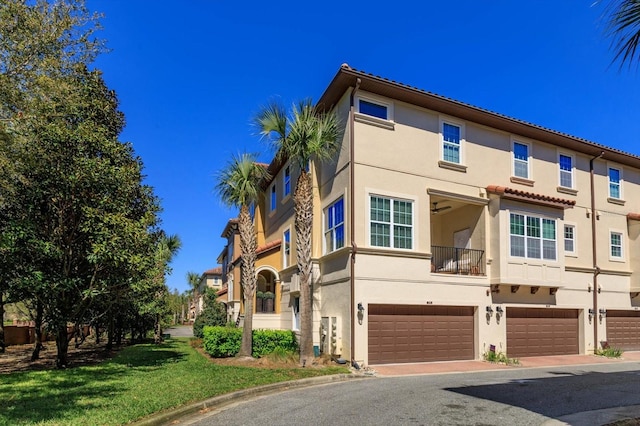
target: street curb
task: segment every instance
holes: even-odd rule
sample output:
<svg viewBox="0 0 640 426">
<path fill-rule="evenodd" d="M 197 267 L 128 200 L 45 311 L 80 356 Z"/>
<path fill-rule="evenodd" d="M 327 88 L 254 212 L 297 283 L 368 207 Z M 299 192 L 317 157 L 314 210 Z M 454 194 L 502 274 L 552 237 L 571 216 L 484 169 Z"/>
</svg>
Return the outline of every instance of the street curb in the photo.
<svg viewBox="0 0 640 426">
<path fill-rule="evenodd" d="M 276 383 L 245 389 L 221 395 L 170 410 L 154 414 L 130 424 L 137 426 L 156 426 L 165 425 L 178 419 L 195 414 L 201 411 L 208 411 L 214 408 L 220 408 L 235 402 L 243 398 L 254 397 L 287 390 L 346 381 L 350 380 L 370 378 L 375 376 L 368 376 L 352 374 L 337 374 Z"/>
</svg>

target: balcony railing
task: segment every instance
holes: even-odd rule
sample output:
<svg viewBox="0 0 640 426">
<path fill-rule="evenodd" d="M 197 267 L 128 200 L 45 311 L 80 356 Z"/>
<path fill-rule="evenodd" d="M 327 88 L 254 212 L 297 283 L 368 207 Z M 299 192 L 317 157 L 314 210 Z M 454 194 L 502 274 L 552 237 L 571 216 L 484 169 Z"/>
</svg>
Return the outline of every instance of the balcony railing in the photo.
<svg viewBox="0 0 640 426">
<path fill-rule="evenodd" d="M 483 276 L 486 274 L 485 269 L 484 250 L 480 250 L 440 246 L 432 246 L 431 272 L 440 273 L 464 275 L 478 275 Z"/>
</svg>

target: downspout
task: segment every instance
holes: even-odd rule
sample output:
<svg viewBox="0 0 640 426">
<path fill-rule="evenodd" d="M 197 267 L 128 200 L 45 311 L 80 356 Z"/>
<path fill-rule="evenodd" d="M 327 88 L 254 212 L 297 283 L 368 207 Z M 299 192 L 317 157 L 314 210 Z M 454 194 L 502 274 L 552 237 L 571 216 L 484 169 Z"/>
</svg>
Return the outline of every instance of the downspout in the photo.
<svg viewBox="0 0 640 426">
<path fill-rule="evenodd" d="M 591 221 L 592 243 L 593 280 L 593 313 L 592 318 L 593 324 L 594 346 L 594 354 L 598 346 L 598 323 L 597 319 L 598 311 L 598 283 L 597 281 L 600 270 L 598 266 L 596 236 L 596 220 L 595 197 L 594 174 L 594 160 L 601 158 L 605 154 L 603 150 L 601 153 L 590 160 L 590 173 Z"/>
<path fill-rule="evenodd" d="M 356 318 L 355 307 L 355 280 L 354 276 L 355 268 L 355 260 L 357 249 L 357 245 L 355 241 L 355 186 L 354 182 L 355 178 L 354 163 L 354 115 L 355 111 L 354 102 L 355 94 L 358 90 L 361 83 L 361 79 L 357 78 L 355 86 L 350 95 L 349 132 L 349 148 L 350 170 L 350 185 L 349 192 L 350 214 L 350 235 L 351 245 L 350 270 L 350 312 L 351 316 L 350 343 L 351 365 L 356 366 L 354 357 L 355 351 L 355 322 Z"/>
</svg>

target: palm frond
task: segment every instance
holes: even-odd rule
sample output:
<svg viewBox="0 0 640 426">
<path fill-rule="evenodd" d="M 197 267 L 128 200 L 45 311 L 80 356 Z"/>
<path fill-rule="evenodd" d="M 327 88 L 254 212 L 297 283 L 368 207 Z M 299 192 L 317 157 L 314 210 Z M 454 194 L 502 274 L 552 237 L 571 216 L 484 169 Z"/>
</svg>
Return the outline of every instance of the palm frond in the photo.
<svg viewBox="0 0 640 426">
<path fill-rule="evenodd" d="M 620 68 L 627 64 L 630 66 L 635 62 L 640 60 L 640 52 L 637 50 L 640 43 L 640 0 L 611 0 L 607 6 L 606 13 L 608 20 L 606 35 L 612 39 L 611 48 L 615 51 L 615 56 L 612 62 L 620 61 Z"/>
<path fill-rule="evenodd" d="M 280 103 L 273 101 L 271 101 L 259 111 L 259 113 L 253 118 L 253 124 L 262 138 L 267 140 L 277 152 L 279 147 L 283 142 L 286 137 L 287 133 L 288 120 L 285 108 Z"/>
<path fill-rule="evenodd" d="M 264 179 L 268 179 L 269 175 L 266 169 L 256 161 L 257 157 L 255 154 L 244 153 L 235 155 L 218 174 L 216 181 L 216 191 L 222 200 L 226 205 L 240 207 L 258 201 L 261 191 L 260 183 Z"/>
</svg>

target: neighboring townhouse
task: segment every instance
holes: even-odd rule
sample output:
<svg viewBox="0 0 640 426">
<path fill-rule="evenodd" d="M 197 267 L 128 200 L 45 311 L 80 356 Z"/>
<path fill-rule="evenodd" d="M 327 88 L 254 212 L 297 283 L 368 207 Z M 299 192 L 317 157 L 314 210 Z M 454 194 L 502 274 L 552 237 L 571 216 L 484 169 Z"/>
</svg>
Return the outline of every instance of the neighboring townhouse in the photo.
<svg viewBox="0 0 640 426">
<path fill-rule="evenodd" d="M 205 271 L 201 276 L 199 284 L 197 290 L 198 297 L 196 305 L 197 307 L 197 312 L 196 316 L 203 311 L 204 307 L 204 294 L 206 289 L 209 288 L 217 292 L 223 289 L 222 280 L 222 267 L 217 267 Z"/>
<path fill-rule="evenodd" d="M 314 184 L 314 344 L 320 352 L 338 355 L 365 365 L 387 363 L 477 359 L 492 348 L 511 357 L 591 353 L 605 342 L 625 350 L 640 350 L 640 157 L 352 69 L 343 64 L 317 104 L 337 111 L 345 127 L 341 149 L 335 162 L 310 168 Z M 274 161 L 268 168 L 273 178 L 264 184 L 265 198 L 254 207 L 259 249 L 258 272 L 272 286 L 276 305 L 272 313 L 256 313 L 255 328 L 298 329 L 298 300 L 300 289 L 297 277 L 292 197 L 298 172 L 287 162 Z M 236 286 L 234 291 L 240 301 L 241 290 Z"/>
</svg>

